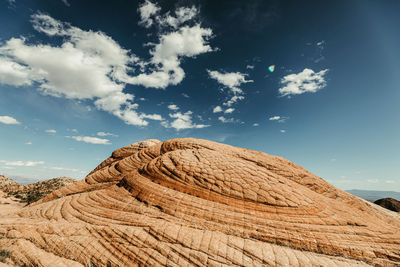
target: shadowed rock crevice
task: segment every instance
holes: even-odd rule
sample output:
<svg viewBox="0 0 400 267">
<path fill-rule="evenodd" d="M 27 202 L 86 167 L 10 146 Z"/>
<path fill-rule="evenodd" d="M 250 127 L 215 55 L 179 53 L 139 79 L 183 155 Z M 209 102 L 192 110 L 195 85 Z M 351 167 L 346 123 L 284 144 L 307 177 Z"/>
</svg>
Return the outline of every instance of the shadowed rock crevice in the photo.
<svg viewBox="0 0 400 267">
<path fill-rule="evenodd" d="M 183 138 L 161 142 L 153 139 L 140 142 L 116 150 L 84 179 L 62 188 L 25 208 L 0 220 L 0 234 L 5 235 L 0 241 L 0 246 L 11 246 L 12 262 L 32 264 L 24 247 L 30 245 L 36 254 L 44 257 L 49 253 L 63 265 L 73 264 L 90 266 L 90 261 L 100 267 L 115 264 L 120 266 L 137 264 L 163 266 L 205 265 L 276 266 L 356 266 L 377 265 L 388 266 L 400 264 L 400 221 L 398 216 L 380 209 L 336 188 L 301 167 L 282 158 L 251 150 L 199 139 Z"/>
</svg>

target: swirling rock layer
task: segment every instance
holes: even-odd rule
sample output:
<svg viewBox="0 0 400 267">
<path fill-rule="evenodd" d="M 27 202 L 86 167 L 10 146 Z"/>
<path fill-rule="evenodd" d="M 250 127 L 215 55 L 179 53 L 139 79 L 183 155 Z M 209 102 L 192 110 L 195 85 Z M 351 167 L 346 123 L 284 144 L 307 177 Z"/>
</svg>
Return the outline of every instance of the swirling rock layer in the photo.
<svg viewBox="0 0 400 267">
<path fill-rule="evenodd" d="M 62 188 L 24 209 L 0 219 L 0 247 L 6 247 L 11 252 L 10 263 L 44 266 L 133 266 L 137 265 L 200 266 L 345 266 L 368 265 L 393 266 L 400 265 L 400 219 L 396 214 L 384 211 L 334 187 L 302 168 L 282 158 L 259 152 L 203 140 L 185 138 L 165 141 L 147 140 L 116 150 L 84 179 Z"/>
</svg>

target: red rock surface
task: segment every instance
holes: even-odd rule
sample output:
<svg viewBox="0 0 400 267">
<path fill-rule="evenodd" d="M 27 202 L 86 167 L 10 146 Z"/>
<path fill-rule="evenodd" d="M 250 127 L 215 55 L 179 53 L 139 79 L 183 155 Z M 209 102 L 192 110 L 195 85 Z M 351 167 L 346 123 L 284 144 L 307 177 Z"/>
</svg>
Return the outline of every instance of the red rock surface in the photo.
<svg viewBox="0 0 400 267">
<path fill-rule="evenodd" d="M 117 150 L 84 179 L 55 191 L 38 202 L 0 219 L 0 247 L 7 247 L 12 253 L 10 262 L 21 265 L 26 264 L 45 266 L 77 266 L 94 264 L 98 266 L 166 265 L 171 266 L 229 266 L 233 265 L 250 266 L 395 266 L 400 264 L 400 220 L 398 215 L 383 211 L 375 206 L 340 190 L 302 168 L 282 158 L 259 152 L 203 140 L 185 138 L 165 141 L 147 140 Z"/>
</svg>

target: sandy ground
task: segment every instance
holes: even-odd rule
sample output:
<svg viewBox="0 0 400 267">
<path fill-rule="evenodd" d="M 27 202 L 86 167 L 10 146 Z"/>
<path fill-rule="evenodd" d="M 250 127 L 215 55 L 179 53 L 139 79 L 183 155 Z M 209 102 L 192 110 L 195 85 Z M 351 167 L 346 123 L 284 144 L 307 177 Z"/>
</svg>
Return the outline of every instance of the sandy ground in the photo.
<svg viewBox="0 0 400 267">
<path fill-rule="evenodd" d="M 7 214 L 10 213 L 12 213 L 19 210 L 20 209 L 24 206 L 24 203 L 19 203 L 17 198 L 11 197 L 7 198 L 6 196 L 7 194 L 2 191 L 0 191 L 0 216 L 2 217 Z"/>
</svg>

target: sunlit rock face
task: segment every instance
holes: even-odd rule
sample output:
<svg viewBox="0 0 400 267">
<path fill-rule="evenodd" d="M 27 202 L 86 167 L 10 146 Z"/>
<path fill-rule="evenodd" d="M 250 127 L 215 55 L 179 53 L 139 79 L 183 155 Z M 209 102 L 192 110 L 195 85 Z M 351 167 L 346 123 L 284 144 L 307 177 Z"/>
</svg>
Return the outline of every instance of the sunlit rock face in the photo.
<svg viewBox="0 0 400 267">
<path fill-rule="evenodd" d="M 234 265 L 255 266 L 346 266 L 369 265 L 394 266 L 400 264 L 400 221 L 399 217 L 340 190 L 302 168 L 282 158 L 251 150 L 198 139 L 184 138 L 165 141 L 147 140 L 124 147 L 115 151 L 83 180 L 59 189 L 38 202 L 0 219 L 0 247 L 5 248 L 11 252 L 10 263 L 46 266 L 133 266 L 137 265 L 170 266 L 230 266 Z"/>
</svg>

